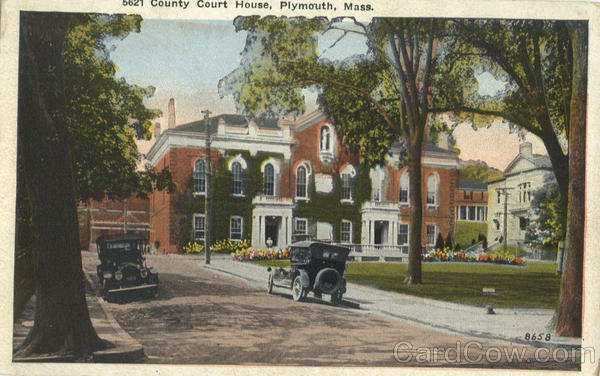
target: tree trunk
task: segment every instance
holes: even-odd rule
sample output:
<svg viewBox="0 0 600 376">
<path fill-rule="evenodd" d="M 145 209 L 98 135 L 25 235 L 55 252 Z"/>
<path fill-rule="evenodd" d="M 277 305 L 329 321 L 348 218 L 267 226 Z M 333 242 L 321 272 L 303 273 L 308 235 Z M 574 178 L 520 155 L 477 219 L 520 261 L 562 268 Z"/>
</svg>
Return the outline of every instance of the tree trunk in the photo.
<svg viewBox="0 0 600 376">
<path fill-rule="evenodd" d="M 78 231 L 71 156 L 68 144 L 65 114 L 63 51 L 70 20 L 70 15 L 54 13 L 26 13 L 21 13 L 19 77 L 18 139 L 24 167 L 24 176 L 31 192 L 33 207 L 33 216 L 36 226 L 35 236 L 38 249 L 36 258 L 37 266 L 36 305 L 34 326 L 23 344 L 16 352 L 17 357 L 34 354 L 63 353 L 88 354 L 106 345 L 98 336 L 91 323 L 86 302 Z"/>
<path fill-rule="evenodd" d="M 407 267 L 405 283 L 410 285 L 422 283 L 422 272 L 421 268 L 422 256 L 422 219 L 423 215 L 422 184 L 422 163 L 421 158 L 423 149 L 422 144 L 422 137 L 415 141 L 411 140 L 409 144 L 410 151 L 409 164 L 409 183 L 410 205 L 409 245 L 409 255 Z"/>
<path fill-rule="evenodd" d="M 582 337 L 582 327 L 583 261 L 585 221 L 585 163 L 586 141 L 587 67 L 587 23 L 572 23 L 568 26 L 573 48 L 573 74 L 572 97 L 570 105 L 569 154 L 568 216 L 567 227 L 567 258 L 563 276 L 557 326 L 557 335 L 573 337 Z"/>
</svg>

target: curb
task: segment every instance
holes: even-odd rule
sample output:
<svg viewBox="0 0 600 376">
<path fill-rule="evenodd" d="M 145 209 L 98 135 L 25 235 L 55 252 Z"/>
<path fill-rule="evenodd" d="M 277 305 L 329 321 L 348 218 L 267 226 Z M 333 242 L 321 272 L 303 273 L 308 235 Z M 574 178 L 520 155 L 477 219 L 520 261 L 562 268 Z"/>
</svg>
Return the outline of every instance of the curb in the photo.
<svg viewBox="0 0 600 376">
<path fill-rule="evenodd" d="M 118 337 L 118 342 L 113 339 L 107 340 L 117 346 L 92 353 L 92 361 L 100 363 L 134 363 L 146 357 L 142 345 L 132 337 L 121 327 L 112 314 L 109 309 L 106 302 L 100 297 L 88 296 L 91 301 L 98 304 L 104 313 L 109 324 Z M 87 271 L 83 268 L 84 275 L 92 290 L 95 285 Z M 102 334 L 98 333 L 99 337 Z"/>
</svg>

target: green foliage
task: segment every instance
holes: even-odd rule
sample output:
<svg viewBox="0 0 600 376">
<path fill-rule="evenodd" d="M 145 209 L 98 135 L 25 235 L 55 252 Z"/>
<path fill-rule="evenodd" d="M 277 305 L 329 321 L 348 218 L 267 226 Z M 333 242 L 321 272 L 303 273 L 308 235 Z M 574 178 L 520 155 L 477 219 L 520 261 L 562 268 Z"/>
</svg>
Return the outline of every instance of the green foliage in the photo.
<svg viewBox="0 0 600 376">
<path fill-rule="evenodd" d="M 464 247 L 468 246 L 478 241 L 480 233 L 481 234 L 487 237 L 488 224 L 484 222 L 457 221 L 456 226 L 456 243 Z"/>
<path fill-rule="evenodd" d="M 538 216 L 536 220 L 531 222 L 526 233 L 526 240 L 531 246 L 557 250 L 558 243 L 566 238 L 566 225 L 567 219 L 566 206 L 555 185 L 550 185 L 540 189 L 534 193 L 534 197 L 531 203 L 534 213 Z"/>
<path fill-rule="evenodd" d="M 259 195 L 263 188 L 263 175 L 260 168 L 262 163 L 270 158 L 283 160 L 283 155 L 275 153 L 261 152 L 252 157 L 248 151 L 242 150 L 231 150 L 224 159 L 220 161 L 211 185 L 211 194 L 213 205 L 213 212 L 211 218 L 211 237 L 213 241 L 217 239 L 225 241 L 229 239 L 230 219 L 233 215 L 243 217 L 242 232 L 246 238 L 252 233 L 252 200 Z M 205 213 L 205 196 L 193 196 L 192 191 L 193 183 L 191 179 L 185 188 L 187 190 L 182 200 L 177 204 L 180 210 L 187 215 L 181 221 L 182 231 L 180 241 L 181 246 L 192 240 L 193 220 L 194 213 Z M 230 160 L 237 156 L 241 155 L 248 165 L 248 170 L 244 187 L 245 196 L 233 196 L 233 176 L 228 167 Z"/>
<path fill-rule="evenodd" d="M 507 259 L 512 259 L 523 256 L 522 255 L 522 249 L 516 246 L 507 246 L 506 249 L 502 246 L 497 248 L 493 251 L 487 254 L 496 257 L 501 257 Z"/>
<path fill-rule="evenodd" d="M 201 244 L 196 242 L 188 242 L 183 248 L 183 253 L 186 254 L 199 254 L 203 252 L 204 250 L 204 245 Z"/>
<path fill-rule="evenodd" d="M 152 119 L 161 114 L 159 110 L 147 110 L 142 101 L 154 94 L 154 87 L 144 88 L 129 84 L 123 79 L 116 79 L 117 66 L 109 59 L 109 51 L 105 43 L 112 38 L 124 38 L 131 32 L 139 32 L 142 20 L 140 16 L 85 14 L 75 15 L 66 42 L 64 58 L 65 72 L 66 119 L 73 159 L 75 185 L 77 198 L 84 201 L 91 198 L 101 200 L 106 195 L 112 198 L 123 198 L 139 192 L 142 197 L 154 189 L 164 189 L 173 190 L 174 186 L 168 171 L 156 172 L 136 172 L 139 155 L 135 139 L 150 139 L 153 128 Z"/>
<path fill-rule="evenodd" d="M 238 251 L 249 249 L 250 245 L 250 240 L 238 241 L 233 241 L 228 239 L 224 239 L 214 243 L 211 248 L 212 253 L 213 252 L 230 254 L 231 253 L 240 252 Z"/>
<path fill-rule="evenodd" d="M 487 181 L 495 179 L 502 178 L 503 176 L 502 172 L 497 169 L 488 166 L 485 162 L 479 163 L 461 167 L 459 171 L 459 178 L 461 179 L 472 180 Z"/>
<path fill-rule="evenodd" d="M 300 218 L 307 218 L 313 223 L 319 221 L 331 223 L 333 227 L 334 242 L 341 242 L 341 224 L 342 220 L 348 220 L 352 222 L 353 234 L 353 243 L 360 243 L 361 213 L 362 204 L 370 198 L 371 194 L 371 187 L 369 175 L 369 170 L 366 166 L 361 165 L 358 172 L 358 177 L 354 183 L 353 188 L 353 204 L 346 204 L 342 203 L 342 183 L 340 178 L 337 174 L 333 176 L 334 190 L 329 194 L 317 193 L 314 184 L 309 187 L 309 192 L 310 202 L 299 202 L 296 212 L 296 216 Z"/>
<path fill-rule="evenodd" d="M 435 249 L 442 250 L 440 249 L 444 249 L 444 240 L 442 235 L 440 231 L 437 236 L 435 245 Z M 449 249 L 448 250 L 449 252 Z"/>
</svg>

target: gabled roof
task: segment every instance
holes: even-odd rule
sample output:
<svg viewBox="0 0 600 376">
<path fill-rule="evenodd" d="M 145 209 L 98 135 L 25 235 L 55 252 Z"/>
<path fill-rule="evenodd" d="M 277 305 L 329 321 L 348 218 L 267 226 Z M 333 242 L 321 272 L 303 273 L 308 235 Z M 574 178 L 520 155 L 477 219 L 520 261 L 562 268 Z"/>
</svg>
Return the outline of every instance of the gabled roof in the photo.
<svg viewBox="0 0 600 376">
<path fill-rule="evenodd" d="M 552 167 L 551 162 L 548 156 L 539 154 L 534 154 L 532 159 L 521 154 L 518 154 L 508 165 L 503 172 L 504 175 L 510 175 L 512 170 L 520 160 L 527 160 L 533 165 L 533 169 L 539 169 L 537 168 L 547 169 Z"/>
<path fill-rule="evenodd" d="M 460 190 L 470 190 L 487 191 L 487 183 L 484 181 L 475 180 L 463 179 L 459 179 L 458 188 Z"/>
</svg>

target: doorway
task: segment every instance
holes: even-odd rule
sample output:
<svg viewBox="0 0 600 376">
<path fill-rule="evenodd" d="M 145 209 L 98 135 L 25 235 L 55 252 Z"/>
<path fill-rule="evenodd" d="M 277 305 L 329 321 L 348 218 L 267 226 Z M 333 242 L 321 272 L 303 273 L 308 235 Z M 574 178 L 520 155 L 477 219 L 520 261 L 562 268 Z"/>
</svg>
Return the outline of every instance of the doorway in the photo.
<svg viewBox="0 0 600 376">
<path fill-rule="evenodd" d="M 265 216 L 265 237 L 264 241 L 266 245 L 269 238 L 272 242 L 271 247 L 278 247 L 278 239 L 279 231 L 281 224 L 281 217 L 271 216 Z"/>
</svg>

